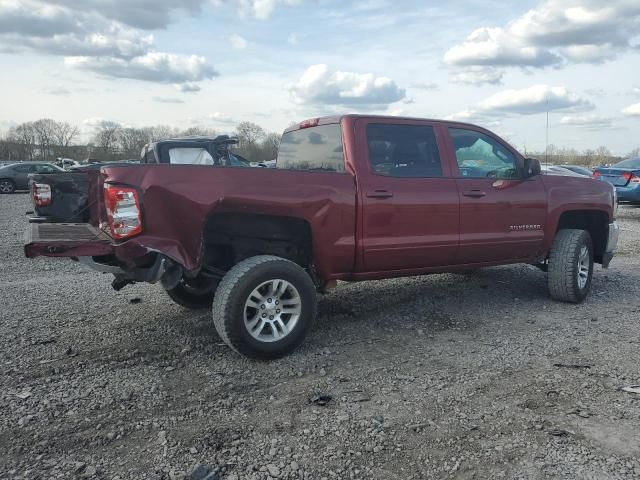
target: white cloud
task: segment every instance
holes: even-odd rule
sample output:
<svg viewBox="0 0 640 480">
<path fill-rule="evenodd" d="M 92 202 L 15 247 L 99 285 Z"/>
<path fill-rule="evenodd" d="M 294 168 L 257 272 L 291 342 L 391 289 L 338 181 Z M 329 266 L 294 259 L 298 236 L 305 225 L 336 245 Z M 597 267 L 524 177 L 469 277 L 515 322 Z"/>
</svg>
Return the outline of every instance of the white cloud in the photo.
<svg viewBox="0 0 640 480">
<path fill-rule="evenodd" d="M 611 118 L 602 117 L 597 115 L 589 114 L 587 115 L 571 115 L 563 116 L 560 121 L 560 124 L 565 125 L 592 130 L 609 129 L 613 127 L 613 122 Z"/>
<path fill-rule="evenodd" d="M 156 97 L 152 97 L 153 102 L 172 104 L 181 104 L 185 103 L 184 100 L 178 98 L 170 97 L 164 97 L 154 96 Z"/>
<path fill-rule="evenodd" d="M 452 75 L 452 81 L 456 83 L 473 85 L 492 84 L 500 84 L 504 73 L 502 70 L 491 67 L 477 66 L 471 66 Z"/>
<path fill-rule="evenodd" d="M 485 27 L 474 30 L 461 44 L 452 47 L 444 54 L 444 62 L 450 66 L 459 68 L 488 66 L 501 68 L 514 67 L 525 67 L 540 68 L 552 66 L 561 67 L 569 63 L 600 63 L 614 59 L 616 55 L 632 48 L 631 41 L 636 36 L 640 22 L 640 3 L 636 0 L 610 0 L 605 4 L 598 0 L 548 0 L 502 27 Z"/>
<path fill-rule="evenodd" d="M 365 108 L 380 106 L 385 106 L 404 99 L 406 95 L 405 89 L 401 88 L 391 79 L 383 76 L 376 76 L 372 73 L 360 73 L 333 71 L 325 64 L 311 65 L 296 83 L 290 87 L 290 92 L 295 102 L 299 104 L 309 104 L 339 106 L 359 106 Z"/>
<path fill-rule="evenodd" d="M 630 105 L 622 110 L 622 113 L 628 116 L 640 116 L 640 103 Z"/>
<path fill-rule="evenodd" d="M 561 86 L 555 87 L 544 85 L 535 85 L 528 88 L 518 90 L 512 89 L 502 91 L 492 95 L 479 103 L 473 108 L 459 112 L 449 117 L 454 120 L 482 123 L 491 118 L 497 116 L 522 115 L 530 115 L 542 113 L 548 111 L 581 112 L 594 109 L 594 104 Z"/>
<path fill-rule="evenodd" d="M 213 67 L 201 56 L 159 52 L 155 50 L 153 35 L 146 33 L 141 29 L 165 27 L 172 19 L 172 15 L 176 10 L 197 11 L 204 0 L 130 0 L 125 3 L 114 0 L 84 0 L 80 2 L 69 0 L 0 0 L 0 45 L 7 52 L 19 53 L 25 50 L 31 50 L 47 54 L 64 56 L 66 65 L 88 69 L 107 76 L 145 80 L 166 83 L 194 82 L 212 78 L 217 75 Z"/>
<path fill-rule="evenodd" d="M 229 37 L 229 42 L 234 49 L 241 50 L 246 48 L 248 44 L 248 43 L 245 38 L 237 34 L 234 34 Z"/>
<path fill-rule="evenodd" d="M 261 20 L 269 19 L 278 5 L 293 6 L 303 3 L 303 0 L 211 0 L 211 2 L 214 6 L 219 7 L 231 4 L 239 11 L 242 16 L 252 16 Z"/>
<path fill-rule="evenodd" d="M 65 57 L 65 65 L 88 70 L 110 77 L 126 78 L 163 83 L 174 83 L 195 82 L 217 77 L 218 73 L 206 61 L 205 57 L 194 55 L 182 55 L 159 52 L 150 52 L 143 56 L 134 57 L 130 60 L 113 57 Z"/>
<path fill-rule="evenodd" d="M 436 83 L 431 83 L 424 82 L 420 83 L 417 83 L 413 85 L 412 84 L 412 88 L 421 90 L 432 91 L 440 89 Z"/>
<path fill-rule="evenodd" d="M 179 91 L 183 93 L 193 93 L 201 91 L 201 87 L 195 83 L 190 82 L 186 82 L 184 83 L 180 83 L 174 84 L 174 87 Z"/>
</svg>

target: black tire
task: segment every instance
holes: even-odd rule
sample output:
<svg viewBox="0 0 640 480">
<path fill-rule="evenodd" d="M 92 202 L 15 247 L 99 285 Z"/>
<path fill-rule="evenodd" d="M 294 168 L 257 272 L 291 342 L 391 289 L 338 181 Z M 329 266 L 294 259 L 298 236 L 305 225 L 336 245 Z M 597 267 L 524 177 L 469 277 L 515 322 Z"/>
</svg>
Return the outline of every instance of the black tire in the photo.
<svg viewBox="0 0 640 480">
<path fill-rule="evenodd" d="M 556 300 L 573 303 L 580 303 L 588 296 L 591 286 L 593 271 L 593 248 L 591 236 L 587 231 L 575 229 L 564 229 L 557 233 L 549 255 L 548 268 L 548 287 L 551 297 Z M 588 274 L 582 270 L 582 282 L 580 278 L 580 266 L 581 254 L 586 247 L 588 255 Z M 587 261 L 582 263 L 586 267 Z"/>
<path fill-rule="evenodd" d="M 16 187 L 15 183 L 12 180 L 8 179 L 0 179 L 0 193 L 3 194 L 10 194 L 15 193 Z"/>
<path fill-rule="evenodd" d="M 250 358 L 265 359 L 275 359 L 289 354 L 301 344 L 314 322 L 317 310 L 316 289 L 312 280 L 305 270 L 293 262 L 274 256 L 263 255 L 249 258 L 234 266 L 221 281 L 213 303 L 212 311 L 215 328 L 224 342 L 237 352 Z M 276 312 L 276 299 L 280 299 L 282 309 L 288 308 L 286 303 L 296 303 L 299 314 L 290 314 L 285 311 L 277 310 L 276 318 L 265 316 Z M 253 294 L 261 288 L 266 289 L 260 300 L 256 302 L 256 308 L 246 305 L 250 298 L 258 298 Z M 276 289 L 273 284 L 285 287 L 281 296 L 276 293 L 270 294 L 270 288 Z M 280 339 L 276 340 L 281 331 L 277 325 L 284 326 L 291 329 Z M 256 320 L 258 327 L 251 334 L 247 324 Z M 274 304 L 266 305 L 267 297 L 273 297 Z M 258 339 L 261 333 L 265 338 L 272 334 L 273 338 Z M 267 310 L 258 310 L 263 306 L 267 306 Z M 265 317 L 263 322 L 260 317 Z M 280 322 L 274 327 L 275 322 Z"/>
<path fill-rule="evenodd" d="M 219 281 L 211 279 L 202 279 L 198 277 L 194 279 L 181 279 L 177 286 L 171 289 L 165 291 L 175 303 L 189 309 L 198 310 L 211 308 L 218 285 Z"/>
</svg>

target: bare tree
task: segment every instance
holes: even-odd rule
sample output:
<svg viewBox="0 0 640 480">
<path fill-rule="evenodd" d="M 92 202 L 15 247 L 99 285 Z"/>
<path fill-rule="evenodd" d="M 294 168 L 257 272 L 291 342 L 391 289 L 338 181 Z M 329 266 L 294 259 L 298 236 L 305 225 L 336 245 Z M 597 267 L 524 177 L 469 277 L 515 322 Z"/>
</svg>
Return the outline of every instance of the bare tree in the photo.
<svg viewBox="0 0 640 480">
<path fill-rule="evenodd" d="M 266 136 L 266 134 L 263 128 L 256 124 L 251 122 L 240 122 L 236 129 L 240 145 L 240 147 L 244 147 L 255 144 Z"/>
<path fill-rule="evenodd" d="M 110 156 L 114 153 L 115 147 L 117 146 L 118 134 L 122 128 L 119 123 L 111 121 L 103 121 L 99 126 L 94 138 L 94 142 L 97 148 L 101 149 L 105 155 Z"/>
<path fill-rule="evenodd" d="M 216 132 L 214 129 L 197 126 L 193 126 L 195 127 L 190 127 L 180 132 L 180 136 L 195 136 L 214 137 L 216 136 Z"/>
<path fill-rule="evenodd" d="M 78 136 L 79 130 L 77 126 L 70 124 L 66 122 L 55 122 L 55 128 L 53 134 L 54 139 L 56 143 L 61 149 L 64 154 L 68 148 L 72 143 L 74 139 Z"/>
<path fill-rule="evenodd" d="M 137 158 L 145 144 L 149 142 L 149 137 L 148 132 L 143 129 L 135 128 L 123 128 L 118 132 L 117 141 L 120 152 L 124 155 L 130 158 Z"/>
<path fill-rule="evenodd" d="M 276 159 L 281 139 L 281 135 L 277 133 L 272 132 L 267 134 L 262 143 L 264 152 L 267 158 L 265 160 Z"/>
<path fill-rule="evenodd" d="M 626 158 L 639 158 L 640 156 L 640 147 L 638 147 L 630 151 L 626 156 Z"/>
<path fill-rule="evenodd" d="M 19 149 L 15 158 L 23 157 L 20 159 L 29 160 L 33 160 L 35 156 L 37 135 L 33 126 L 33 122 L 27 122 L 10 129 L 9 136 L 9 140 L 13 142 L 19 146 Z"/>
</svg>

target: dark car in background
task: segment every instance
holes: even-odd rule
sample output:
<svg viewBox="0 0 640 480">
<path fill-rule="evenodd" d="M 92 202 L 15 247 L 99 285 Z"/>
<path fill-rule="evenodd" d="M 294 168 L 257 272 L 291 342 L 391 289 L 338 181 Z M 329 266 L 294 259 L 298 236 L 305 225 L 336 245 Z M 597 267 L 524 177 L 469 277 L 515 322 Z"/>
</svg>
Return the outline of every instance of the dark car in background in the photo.
<svg viewBox="0 0 640 480">
<path fill-rule="evenodd" d="M 627 159 L 615 164 L 610 167 L 597 167 L 593 173 L 593 178 L 611 183 L 615 187 L 619 200 L 640 204 L 640 158 Z"/>
<path fill-rule="evenodd" d="M 19 190 L 27 190 L 29 187 L 29 175 L 34 173 L 45 174 L 65 172 L 63 169 L 53 164 L 45 162 L 20 162 L 0 167 L 0 194 L 9 194 Z"/>
</svg>

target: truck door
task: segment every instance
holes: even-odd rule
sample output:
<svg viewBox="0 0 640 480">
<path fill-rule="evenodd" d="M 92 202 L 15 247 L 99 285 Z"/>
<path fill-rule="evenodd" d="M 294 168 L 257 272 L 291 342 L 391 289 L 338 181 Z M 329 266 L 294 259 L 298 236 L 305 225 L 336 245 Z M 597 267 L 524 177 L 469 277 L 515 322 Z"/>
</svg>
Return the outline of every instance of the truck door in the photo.
<svg viewBox="0 0 640 480">
<path fill-rule="evenodd" d="M 355 122 L 355 133 L 357 144 L 360 148 L 358 155 L 359 167 L 359 196 L 361 204 L 361 237 L 363 269 L 370 272 L 417 269 L 451 264 L 456 257 L 459 235 L 459 200 L 455 179 L 451 175 L 451 168 L 444 159 L 441 134 L 437 125 L 419 120 L 396 120 L 392 123 L 388 120 L 361 118 Z"/>
<path fill-rule="evenodd" d="M 452 163 L 458 177 L 457 181 L 460 198 L 460 247 L 456 263 L 461 264 L 514 260 L 535 257 L 542 251 L 544 238 L 544 226 L 546 219 L 546 193 L 541 177 L 523 178 L 523 159 L 516 151 L 486 131 L 465 126 L 464 128 L 448 128 L 448 148 L 453 159 Z"/>
</svg>

